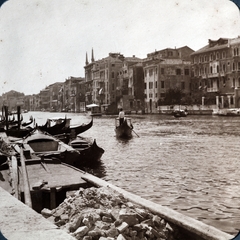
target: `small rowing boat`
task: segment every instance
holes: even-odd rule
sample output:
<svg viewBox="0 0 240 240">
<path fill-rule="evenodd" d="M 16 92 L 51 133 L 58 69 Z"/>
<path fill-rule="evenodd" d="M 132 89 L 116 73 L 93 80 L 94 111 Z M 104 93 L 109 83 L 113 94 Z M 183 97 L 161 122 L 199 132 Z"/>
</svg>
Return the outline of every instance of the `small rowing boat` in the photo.
<svg viewBox="0 0 240 240">
<path fill-rule="evenodd" d="M 127 139 L 132 137 L 133 126 L 131 122 L 131 119 L 129 118 L 124 118 L 124 120 L 122 124 L 120 126 L 119 118 L 116 118 L 115 121 L 115 127 L 116 137 L 121 138 L 125 138 Z"/>
</svg>

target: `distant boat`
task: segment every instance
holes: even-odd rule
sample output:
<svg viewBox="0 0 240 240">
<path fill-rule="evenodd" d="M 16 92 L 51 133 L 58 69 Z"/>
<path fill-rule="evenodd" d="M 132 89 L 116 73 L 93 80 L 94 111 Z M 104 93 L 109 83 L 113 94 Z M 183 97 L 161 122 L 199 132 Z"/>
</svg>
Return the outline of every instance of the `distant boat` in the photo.
<svg viewBox="0 0 240 240">
<path fill-rule="evenodd" d="M 95 104 L 88 104 L 90 105 L 86 105 L 86 107 L 87 113 L 91 116 L 102 116 L 101 107 L 99 105 Z"/>
<path fill-rule="evenodd" d="M 184 117 L 186 117 L 188 113 L 187 112 L 186 110 L 174 110 L 172 113 L 175 118 Z"/>
<path fill-rule="evenodd" d="M 131 119 L 129 118 L 125 118 L 122 124 L 120 126 L 119 119 L 120 118 L 116 118 L 115 121 L 115 127 L 116 137 L 121 138 L 131 138 L 132 136 L 133 126 L 131 122 Z"/>
<path fill-rule="evenodd" d="M 226 108 L 222 109 L 213 109 L 213 113 L 212 113 L 213 115 L 224 116 L 240 116 L 240 108 Z"/>
</svg>

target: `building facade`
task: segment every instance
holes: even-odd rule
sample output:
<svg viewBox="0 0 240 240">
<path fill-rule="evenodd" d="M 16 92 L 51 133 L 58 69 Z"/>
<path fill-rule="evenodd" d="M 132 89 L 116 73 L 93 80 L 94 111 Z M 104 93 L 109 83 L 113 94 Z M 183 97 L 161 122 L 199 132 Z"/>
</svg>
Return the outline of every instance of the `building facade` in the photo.
<svg viewBox="0 0 240 240">
<path fill-rule="evenodd" d="M 239 92 L 240 86 L 240 37 L 232 39 L 224 38 L 220 38 L 217 40 L 209 40 L 208 45 L 191 54 L 192 63 L 193 69 L 193 93 L 196 93 L 204 99 L 204 103 L 206 104 L 210 101 L 217 105 L 217 107 L 222 108 L 240 107 L 240 96 Z"/>
<path fill-rule="evenodd" d="M 145 97 L 145 112 L 150 113 L 154 113 L 158 112 L 158 105 L 159 101 L 165 98 L 166 92 L 170 89 L 178 89 L 186 95 L 190 94 L 191 84 L 191 65 L 190 56 L 194 51 L 190 48 L 186 46 L 184 47 L 176 49 L 169 48 L 147 54 L 147 58 L 143 60 L 144 79 L 145 87 L 144 91 Z"/>
</svg>

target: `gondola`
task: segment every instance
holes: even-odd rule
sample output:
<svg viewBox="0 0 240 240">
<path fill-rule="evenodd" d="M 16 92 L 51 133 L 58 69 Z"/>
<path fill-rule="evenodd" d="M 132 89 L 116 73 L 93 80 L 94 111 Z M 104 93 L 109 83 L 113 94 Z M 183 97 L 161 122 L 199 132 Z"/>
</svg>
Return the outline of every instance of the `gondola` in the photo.
<svg viewBox="0 0 240 240">
<path fill-rule="evenodd" d="M 67 118 L 62 119 L 61 117 L 59 120 L 60 121 L 54 124 L 56 125 L 50 126 L 51 119 L 47 119 L 46 123 L 44 125 L 40 126 L 38 126 L 38 130 L 39 128 L 40 130 L 48 133 L 52 135 L 54 135 L 62 133 L 62 129 L 66 126 L 67 120 Z"/>
<path fill-rule="evenodd" d="M 69 145 L 78 151 L 80 154 L 79 158 L 80 160 L 76 162 L 75 166 L 77 167 L 81 167 L 84 166 L 84 167 L 88 166 L 92 166 L 96 164 L 100 161 L 102 156 L 104 152 L 104 149 L 98 146 L 95 139 L 94 140 L 93 142 L 85 138 L 78 136 L 78 137 L 70 142 Z"/>
<path fill-rule="evenodd" d="M 116 137 L 121 138 L 125 138 L 127 139 L 132 137 L 133 126 L 131 122 L 131 119 L 129 118 L 125 118 L 122 124 L 120 126 L 119 122 L 119 118 L 116 118 L 115 121 L 115 129 Z"/>
<path fill-rule="evenodd" d="M 75 126 L 71 126 L 70 123 L 71 118 L 61 118 L 57 117 L 59 118 L 49 118 L 47 122 L 55 122 L 55 125 L 49 128 L 48 128 L 46 124 L 45 123 L 44 128 L 40 127 L 40 130 L 47 132 L 52 135 L 56 137 L 65 143 L 69 143 L 69 141 L 76 138 L 78 134 L 80 134 L 86 131 L 92 127 L 93 123 L 93 117 L 91 120 L 88 124 L 84 124 Z"/>
<path fill-rule="evenodd" d="M 23 122 L 21 125 L 24 127 L 28 126 L 33 123 L 33 118 L 31 115 L 28 122 Z"/>
</svg>

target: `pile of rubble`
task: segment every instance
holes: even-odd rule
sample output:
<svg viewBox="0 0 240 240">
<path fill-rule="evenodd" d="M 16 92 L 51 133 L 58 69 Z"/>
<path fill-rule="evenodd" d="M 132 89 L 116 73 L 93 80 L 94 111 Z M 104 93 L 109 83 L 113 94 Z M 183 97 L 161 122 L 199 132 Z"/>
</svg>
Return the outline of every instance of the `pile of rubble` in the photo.
<svg viewBox="0 0 240 240">
<path fill-rule="evenodd" d="M 144 240 L 151 239 L 162 240 L 166 239 L 170 240 L 177 239 L 182 239 L 178 230 L 163 219 L 140 206 L 128 201 L 120 194 L 108 188 L 100 187 L 102 188 L 95 188 L 79 189 L 78 191 L 69 193 L 65 201 L 52 211 L 47 209 L 42 209 L 42 215 L 62 229 L 66 231 L 79 240 L 96 240 L 94 239 L 107 240 L 113 239 L 122 240 Z"/>
</svg>

